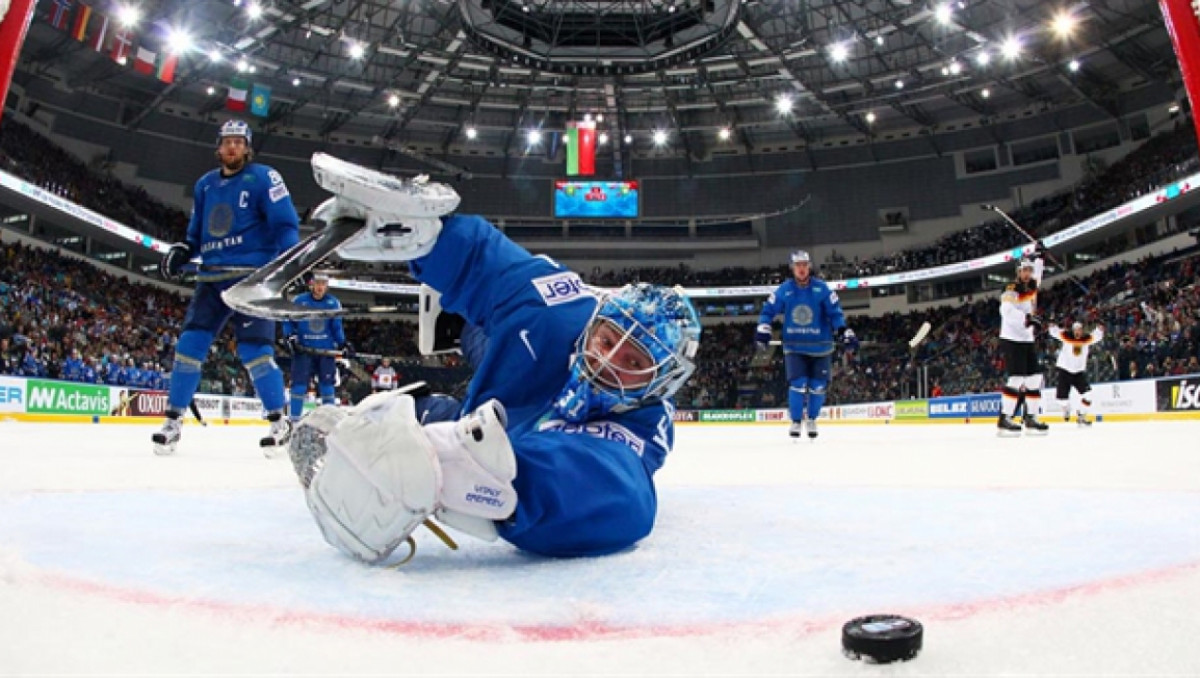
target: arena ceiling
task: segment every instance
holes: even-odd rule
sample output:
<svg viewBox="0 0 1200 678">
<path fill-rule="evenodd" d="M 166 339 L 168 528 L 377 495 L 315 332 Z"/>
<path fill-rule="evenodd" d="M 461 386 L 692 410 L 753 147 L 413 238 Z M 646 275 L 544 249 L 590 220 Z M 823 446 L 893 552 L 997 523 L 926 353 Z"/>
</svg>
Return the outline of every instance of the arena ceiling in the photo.
<svg viewBox="0 0 1200 678">
<path fill-rule="evenodd" d="M 35 21 L 22 54 L 22 68 L 59 72 L 68 84 L 130 101 L 124 125 L 136 129 L 150 112 L 172 104 L 219 114 L 240 63 L 248 80 L 272 87 L 269 116 L 256 119 L 258 128 L 306 130 L 317 136 L 359 136 L 382 145 L 422 145 L 447 150 L 473 144 L 509 155 L 529 152 L 528 129 L 561 130 L 567 121 L 595 115 L 612 154 L 652 148 L 656 131 L 663 150 L 699 159 L 722 145 L 745 153 L 780 144 L 805 145 L 846 137 L 876 138 L 893 130 L 916 130 L 930 138 L 964 119 L 981 122 L 1086 103 L 1119 118 L 1122 92 L 1148 83 L 1177 88 L 1178 70 L 1158 6 L 1151 0 L 1094 0 L 1064 4 L 1035 0 L 971 0 L 933 4 L 911 0 L 163 0 L 141 3 L 140 35 L 182 30 L 192 39 L 172 85 L 116 64 L 41 21 Z"/>
</svg>

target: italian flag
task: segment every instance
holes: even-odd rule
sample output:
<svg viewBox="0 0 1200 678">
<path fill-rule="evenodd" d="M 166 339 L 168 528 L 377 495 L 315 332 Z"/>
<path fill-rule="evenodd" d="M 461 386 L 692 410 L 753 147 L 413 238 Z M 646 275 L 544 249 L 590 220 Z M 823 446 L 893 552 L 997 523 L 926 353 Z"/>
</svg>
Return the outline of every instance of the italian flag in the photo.
<svg viewBox="0 0 1200 678">
<path fill-rule="evenodd" d="M 230 86 L 226 103 L 226 108 L 232 111 L 239 112 L 243 112 L 247 110 L 247 103 L 249 86 L 246 81 L 239 79 L 234 79 Z"/>
<path fill-rule="evenodd" d="M 595 167 L 596 130 L 594 121 L 567 122 L 565 141 L 567 148 L 567 172 L 568 176 L 581 175 L 595 175 Z"/>
</svg>

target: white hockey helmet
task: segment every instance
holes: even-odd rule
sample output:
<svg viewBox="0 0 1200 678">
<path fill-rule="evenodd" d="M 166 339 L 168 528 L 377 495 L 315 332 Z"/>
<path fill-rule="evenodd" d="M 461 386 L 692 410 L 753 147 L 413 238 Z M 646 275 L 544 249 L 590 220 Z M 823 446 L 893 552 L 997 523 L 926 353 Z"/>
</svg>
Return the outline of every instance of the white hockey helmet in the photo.
<svg viewBox="0 0 1200 678">
<path fill-rule="evenodd" d="M 239 119 L 230 119 L 221 125 L 218 136 L 217 142 L 218 146 L 225 137 L 244 137 L 248 146 L 252 141 L 252 133 L 248 123 Z"/>
<path fill-rule="evenodd" d="M 1075 331 L 1081 331 L 1083 328 L 1083 324 L 1077 321 L 1072 324 L 1072 330 Z"/>
<path fill-rule="evenodd" d="M 1036 269 L 1034 260 L 1030 258 L 1022 258 L 1018 264 L 1017 269 L 1018 273 L 1019 272 L 1024 269 L 1028 269 L 1032 271 Z"/>
<path fill-rule="evenodd" d="M 790 264 L 803 263 L 811 263 L 811 259 L 809 253 L 804 250 L 796 250 L 790 256 Z"/>
</svg>

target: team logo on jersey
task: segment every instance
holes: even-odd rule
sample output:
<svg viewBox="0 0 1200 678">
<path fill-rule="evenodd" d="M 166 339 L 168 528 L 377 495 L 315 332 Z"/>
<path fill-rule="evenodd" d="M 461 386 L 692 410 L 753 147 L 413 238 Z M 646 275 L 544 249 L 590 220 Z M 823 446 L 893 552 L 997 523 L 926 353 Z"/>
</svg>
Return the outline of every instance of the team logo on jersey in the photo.
<svg viewBox="0 0 1200 678">
<path fill-rule="evenodd" d="M 1074 345 L 1072 348 L 1072 354 L 1079 357 L 1082 353 L 1082 346 L 1078 345 Z"/>
<path fill-rule="evenodd" d="M 793 307 L 791 314 L 791 319 L 794 325 L 806 326 L 811 324 L 814 318 L 812 309 L 806 305 L 801 304 Z"/>
<path fill-rule="evenodd" d="M 575 272 L 565 272 L 557 274 L 536 278 L 531 281 L 546 305 L 551 306 L 576 300 L 590 295 L 582 281 Z"/>
<path fill-rule="evenodd" d="M 321 318 L 315 318 L 307 320 L 307 325 L 310 332 L 317 333 L 323 332 L 325 328 L 325 319 Z"/>
<path fill-rule="evenodd" d="M 228 203 L 218 202 L 209 210 L 206 226 L 208 234 L 214 238 L 220 238 L 229 234 L 232 228 L 234 216 L 232 207 Z"/>
</svg>

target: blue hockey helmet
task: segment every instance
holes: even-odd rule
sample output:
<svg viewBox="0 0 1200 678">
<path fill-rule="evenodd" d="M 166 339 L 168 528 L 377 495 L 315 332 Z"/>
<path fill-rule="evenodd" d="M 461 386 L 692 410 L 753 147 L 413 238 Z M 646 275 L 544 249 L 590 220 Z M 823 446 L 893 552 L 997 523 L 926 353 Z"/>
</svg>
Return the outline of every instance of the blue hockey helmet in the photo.
<svg viewBox="0 0 1200 678">
<path fill-rule="evenodd" d="M 681 289 L 636 282 L 601 296 L 595 312 L 577 343 L 570 367 L 570 378 L 554 408 L 567 420 L 577 422 L 613 411 L 626 411 L 672 397 L 696 369 L 693 360 L 699 345 L 701 326 L 694 306 Z M 649 359 L 644 367 L 631 369 L 615 365 L 610 358 L 626 343 L 640 350 Z M 602 326 L 614 331 L 603 334 L 612 344 L 593 341 Z"/>
<path fill-rule="evenodd" d="M 221 125 L 217 140 L 218 146 L 225 137 L 244 137 L 248 146 L 252 141 L 252 133 L 248 123 L 239 119 L 230 119 Z"/>
<path fill-rule="evenodd" d="M 811 259 L 809 253 L 804 250 L 797 250 L 790 255 L 790 263 L 794 265 L 798 263 L 811 263 Z"/>
</svg>

